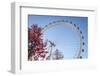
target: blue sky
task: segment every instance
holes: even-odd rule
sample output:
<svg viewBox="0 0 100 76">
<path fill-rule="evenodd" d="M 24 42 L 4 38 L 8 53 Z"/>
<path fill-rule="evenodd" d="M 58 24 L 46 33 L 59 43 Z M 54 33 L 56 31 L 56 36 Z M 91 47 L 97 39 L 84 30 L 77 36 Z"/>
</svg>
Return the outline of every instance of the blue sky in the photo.
<svg viewBox="0 0 100 76">
<path fill-rule="evenodd" d="M 64 55 L 64 59 L 72 59 L 75 54 L 75 53 L 79 51 L 79 45 L 80 47 L 79 41 L 79 37 L 78 37 L 76 32 L 72 31 L 71 29 L 66 27 L 67 26 L 63 26 L 63 24 L 58 24 L 58 26 L 53 27 L 44 32 L 44 39 L 47 39 L 52 41 L 56 44 L 56 48 L 60 50 Z M 37 24 L 38 26 L 43 27 L 49 23 L 54 21 L 61 20 L 68 20 L 70 23 L 70 21 L 75 24 L 79 26 L 80 30 L 82 31 L 82 35 L 84 36 L 83 42 L 85 42 L 85 45 L 83 47 L 84 51 L 85 49 L 84 53 L 81 54 L 83 58 L 87 58 L 88 56 L 88 46 L 87 48 L 88 43 L 87 38 L 88 40 L 88 19 L 87 17 L 83 17 L 69 16 L 51 16 L 35 15 L 29 15 L 28 18 L 28 27 L 29 27 L 33 24 Z"/>
</svg>

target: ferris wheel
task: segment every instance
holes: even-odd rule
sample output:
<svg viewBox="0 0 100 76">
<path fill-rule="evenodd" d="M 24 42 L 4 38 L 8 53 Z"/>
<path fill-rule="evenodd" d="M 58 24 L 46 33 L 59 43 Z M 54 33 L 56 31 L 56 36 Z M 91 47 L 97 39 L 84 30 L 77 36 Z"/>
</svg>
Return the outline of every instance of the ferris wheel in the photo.
<svg viewBox="0 0 100 76">
<path fill-rule="evenodd" d="M 83 58 L 82 55 L 85 51 L 84 48 L 85 44 L 86 45 L 84 41 L 84 38 L 83 33 L 78 25 L 73 23 L 73 22 L 66 20 L 59 20 L 51 22 L 44 26 L 42 33 L 43 31 L 43 33 L 50 29 L 51 28 L 56 27 L 54 26 L 62 25 L 71 30 L 74 31 L 79 39 L 79 49 L 78 50 L 73 56 L 74 59 L 82 59 Z"/>
</svg>

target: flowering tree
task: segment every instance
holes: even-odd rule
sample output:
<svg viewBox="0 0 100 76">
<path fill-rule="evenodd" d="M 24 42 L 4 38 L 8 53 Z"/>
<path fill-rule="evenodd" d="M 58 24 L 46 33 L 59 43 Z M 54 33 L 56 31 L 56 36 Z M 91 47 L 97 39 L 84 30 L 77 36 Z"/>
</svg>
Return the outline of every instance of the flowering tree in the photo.
<svg viewBox="0 0 100 76">
<path fill-rule="evenodd" d="M 33 60 L 41 60 L 42 58 L 42 60 L 47 56 L 45 55 L 49 52 L 45 51 L 47 48 L 46 49 L 47 44 L 44 42 L 43 41 L 43 37 L 42 28 L 41 27 L 37 27 L 39 26 L 34 24 L 32 26 L 28 28 L 28 60 L 32 61 Z"/>
</svg>

